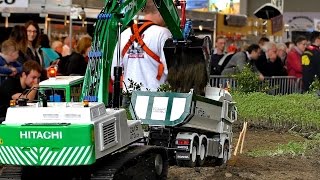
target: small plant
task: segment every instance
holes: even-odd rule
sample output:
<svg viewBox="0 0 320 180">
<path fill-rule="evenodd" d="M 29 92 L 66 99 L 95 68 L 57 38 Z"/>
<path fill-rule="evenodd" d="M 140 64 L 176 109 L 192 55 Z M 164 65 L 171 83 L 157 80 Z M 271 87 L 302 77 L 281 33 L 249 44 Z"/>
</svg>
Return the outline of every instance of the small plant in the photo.
<svg viewBox="0 0 320 180">
<path fill-rule="evenodd" d="M 157 88 L 157 92 L 172 92 L 173 90 L 173 88 L 169 85 L 171 84 L 164 83 L 166 84 L 161 84 L 160 87 Z"/>
<path fill-rule="evenodd" d="M 133 91 L 140 91 L 141 89 L 141 87 L 143 87 L 142 83 L 138 83 L 133 81 L 132 79 L 128 79 L 129 83 L 129 86 L 126 86 L 122 94 L 124 96 L 130 99 Z"/>
<path fill-rule="evenodd" d="M 129 107 L 130 102 L 133 90 L 134 91 L 140 91 L 141 89 L 141 87 L 143 87 L 142 83 L 138 83 L 133 81 L 132 79 L 128 79 L 129 83 L 129 85 L 128 87 L 125 83 L 125 88 L 122 93 L 122 107 L 126 108 Z"/>
<path fill-rule="evenodd" d="M 238 73 L 234 75 L 230 76 L 236 79 L 238 84 L 237 85 L 237 91 L 245 93 L 256 92 L 266 92 L 270 90 L 269 83 L 268 81 L 262 82 L 259 79 L 258 75 L 254 72 L 253 72 L 251 67 L 249 66 L 251 65 L 246 65 L 243 69 L 242 71 L 238 71 Z"/>
<path fill-rule="evenodd" d="M 317 93 L 318 96 L 320 96 L 320 81 L 318 77 L 317 76 L 313 79 L 315 80 L 313 81 L 309 88 L 310 90 L 310 92 Z"/>
</svg>

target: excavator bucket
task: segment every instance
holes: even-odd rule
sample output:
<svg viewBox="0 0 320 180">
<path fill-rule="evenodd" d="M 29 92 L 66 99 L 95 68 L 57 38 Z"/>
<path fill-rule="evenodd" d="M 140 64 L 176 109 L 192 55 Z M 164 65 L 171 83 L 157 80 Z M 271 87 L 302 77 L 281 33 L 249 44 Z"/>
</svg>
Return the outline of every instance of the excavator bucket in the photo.
<svg viewBox="0 0 320 180">
<path fill-rule="evenodd" d="M 189 92 L 192 88 L 195 93 L 200 95 L 205 93 L 203 91 L 208 82 L 209 72 L 210 51 L 211 47 L 211 39 L 207 36 L 203 38 L 193 37 L 189 38 L 187 41 L 179 42 L 172 39 L 168 39 L 165 44 L 164 50 L 167 64 L 169 72 L 168 75 L 168 81 L 171 86 L 175 91 L 180 92 Z"/>
</svg>

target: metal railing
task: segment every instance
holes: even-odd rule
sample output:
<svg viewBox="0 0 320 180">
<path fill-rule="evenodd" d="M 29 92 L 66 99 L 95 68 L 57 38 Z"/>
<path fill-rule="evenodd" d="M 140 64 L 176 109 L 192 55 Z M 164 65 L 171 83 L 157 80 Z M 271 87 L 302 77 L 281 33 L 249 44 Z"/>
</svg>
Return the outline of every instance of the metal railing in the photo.
<svg viewBox="0 0 320 180">
<path fill-rule="evenodd" d="M 278 94 L 282 94 L 301 93 L 302 91 L 302 82 L 301 78 L 297 78 L 293 76 L 275 76 L 271 77 L 265 77 L 263 84 L 262 82 L 260 88 L 262 88 L 262 86 L 267 84 L 270 90 L 268 90 L 268 94 L 276 95 Z M 231 89 L 236 89 L 238 83 L 236 79 L 228 76 L 225 76 L 211 75 L 209 79 L 209 82 L 212 87 L 220 87 L 220 84 L 222 87 L 226 87 L 227 83 L 228 81 Z"/>
</svg>

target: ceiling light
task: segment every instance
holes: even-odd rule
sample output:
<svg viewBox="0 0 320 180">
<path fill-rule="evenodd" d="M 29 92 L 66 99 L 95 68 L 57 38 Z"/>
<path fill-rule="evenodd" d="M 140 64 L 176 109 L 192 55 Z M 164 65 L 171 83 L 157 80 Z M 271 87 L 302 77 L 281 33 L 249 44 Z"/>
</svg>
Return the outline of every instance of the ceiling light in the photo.
<svg viewBox="0 0 320 180">
<path fill-rule="evenodd" d="M 202 31 L 203 30 L 203 26 L 201 25 L 199 25 L 199 30 Z"/>
</svg>

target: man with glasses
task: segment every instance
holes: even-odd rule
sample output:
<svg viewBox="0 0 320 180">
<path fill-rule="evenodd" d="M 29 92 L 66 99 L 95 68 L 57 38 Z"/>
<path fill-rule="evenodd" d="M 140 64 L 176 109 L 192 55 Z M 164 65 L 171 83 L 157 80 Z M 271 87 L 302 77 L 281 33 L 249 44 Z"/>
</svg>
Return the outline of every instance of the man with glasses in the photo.
<svg viewBox="0 0 320 180">
<path fill-rule="evenodd" d="M 306 48 L 302 56 L 302 74 L 303 90 L 304 92 L 309 91 L 310 86 L 315 79 L 320 77 L 320 48 L 319 50 L 320 42 L 320 32 L 314 31 L 311 35 L 311 39 L 310 39 L 312 44 Z"/>
</svg>

